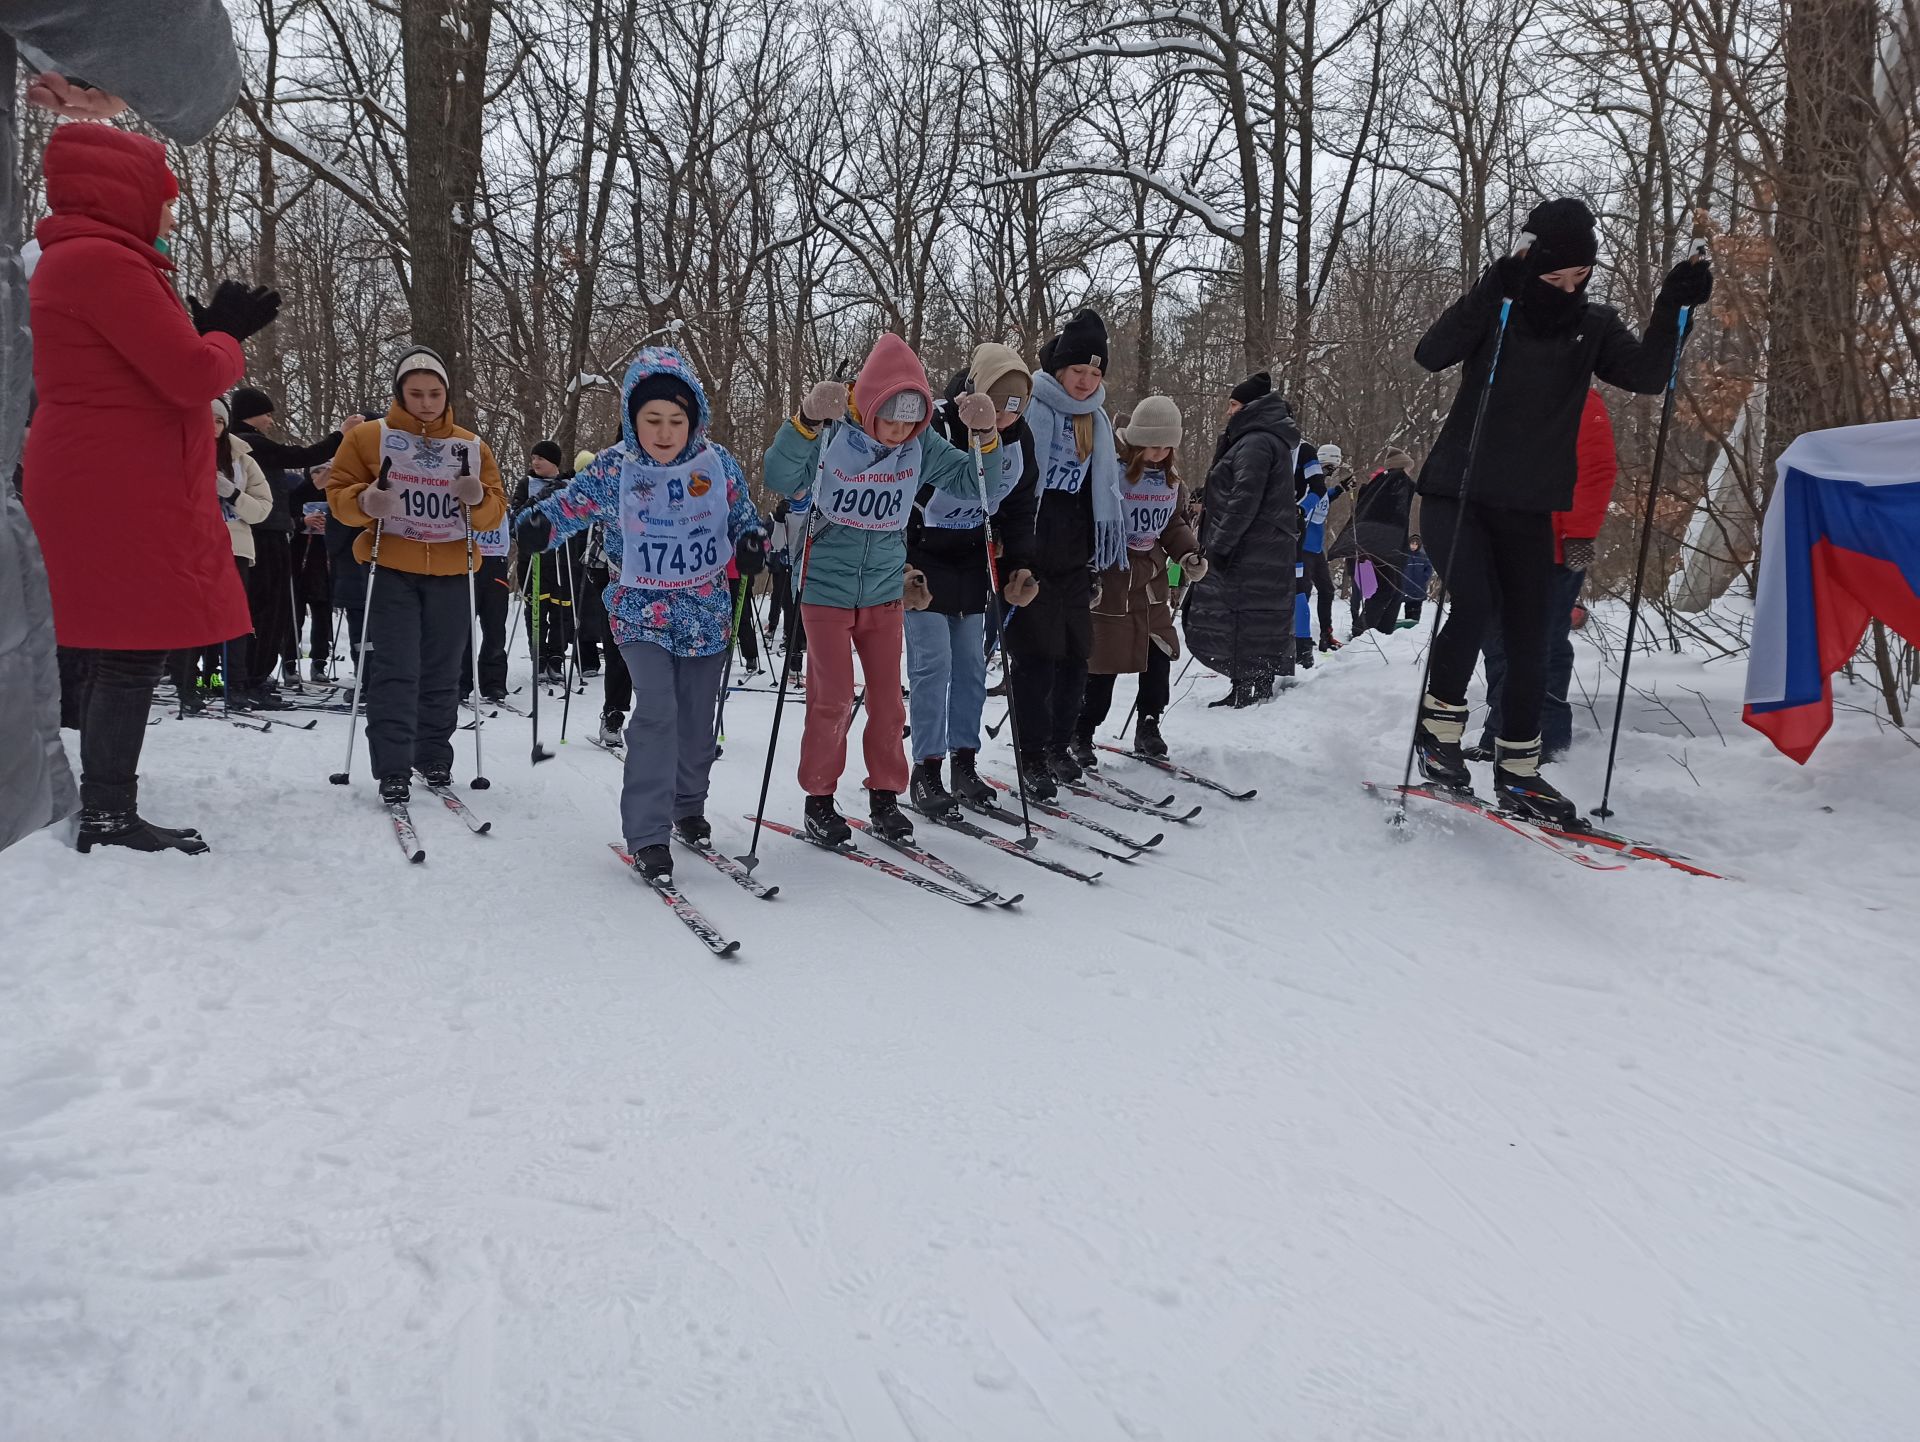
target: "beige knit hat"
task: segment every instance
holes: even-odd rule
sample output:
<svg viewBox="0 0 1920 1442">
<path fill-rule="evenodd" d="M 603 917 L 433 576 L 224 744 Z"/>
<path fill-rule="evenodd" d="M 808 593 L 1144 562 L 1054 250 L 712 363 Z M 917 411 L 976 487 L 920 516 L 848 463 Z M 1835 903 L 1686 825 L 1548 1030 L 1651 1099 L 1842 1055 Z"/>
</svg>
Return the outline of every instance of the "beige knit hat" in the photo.
<svg viewBox="0 0 1920 1442">
<path fill-rule="evenodd" d="M 1018 353 L 1010 347 L 999 343 L 982 343 L 975 351 L 968 366 L 968 376 L 975 392 L 987 394 L 994 400 L 997 410 L 1007 411 L 1011 402 L 1019 402 L 1011 408 L 1016 412 L 1024 411 L 1031 392 L 1031 377 L 1026 365 Z"/>
<path fill-rule="evenodd" d="M 1169 396 L 1153 395 L 1142 399 L 1134 408 L 1124 428 L 1118 432 L 1117 439 L 1128 445 L 1141 448 L 1178 448 L 1184 431 L 1179 406 Z"/>
</svg>

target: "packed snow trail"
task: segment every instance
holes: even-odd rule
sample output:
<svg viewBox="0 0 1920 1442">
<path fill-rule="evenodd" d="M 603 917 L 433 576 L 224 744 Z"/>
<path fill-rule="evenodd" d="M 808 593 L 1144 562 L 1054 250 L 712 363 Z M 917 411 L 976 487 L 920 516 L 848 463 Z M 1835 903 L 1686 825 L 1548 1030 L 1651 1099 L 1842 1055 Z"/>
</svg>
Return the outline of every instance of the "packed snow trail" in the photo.
<svg viewBox="0 0 1920 1442">
<path fill-rule="evenodd" d="M 1653 862 L 1590 873 L 1473 818 L 1433 815 L 1399 841 L 1358 783 L 1393 771 L 1405 742 L 1419 632 L 1325 657 L 1297 689 L 1244 714 L 1203 709 L 1225 683 L 1190 678 L 1164 725 L 1176 760 L 1260 794 L 1239 805 L 1111 757 L 1128 784 L 1173 786 L 1204 814 L 1093 890 L 923 825 L 922 836 L 988 885 L 1028 892 L 1020 912 L 963 909 L 799 844 L 762 845 L 769 904 L 682 852 L 677 883 L 743 950 L 724 967 L 609 862 L 619 770 L 579 738 L 533 772 L 512 718 L 490 722 L 486 841 L 437 804 L 414 808 L 427 862 L 406 866 L 367 784 L 330 788 L 344 717 L 304 734 L 164 721 L 148 734 L 142 809 L 208 834 L 209 857 L 76 856 L 44 836 L 0 855 L 0 1437 L 46 1442 L 671 1438 L 678 1442 L 1205 1442 L 1483 1439 L 1577 1442 L 1900 1442 L 1920 1415 L 1919 1061 L 1913 838 L 1920 774 L 1907 741 L 1846 712 L 1811 769 L 1793 768 L 1738 722 L 1736 670 L 1653 656 L 1633 676 L 1673 704 L 1628 715 L 1613 825 L 1742 879 L 1710 882 Z M 721 851 L 744 847 L 772 699 L 737 693 L 710 811 Z M 1567 790 L 1594 801 L 1605 747 L 1584 710 Z M 798 815 L 790 732 L 772 810 Z"/>
</svg>

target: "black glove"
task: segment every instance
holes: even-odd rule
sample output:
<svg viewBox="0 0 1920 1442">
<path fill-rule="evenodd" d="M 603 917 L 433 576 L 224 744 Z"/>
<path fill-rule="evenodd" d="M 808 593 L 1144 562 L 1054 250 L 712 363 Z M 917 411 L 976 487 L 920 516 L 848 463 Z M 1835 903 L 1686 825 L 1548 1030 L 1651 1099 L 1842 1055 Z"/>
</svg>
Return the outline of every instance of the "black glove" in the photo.
<svg viewBox="0 0 1920 1442">
<path fill-rule="evenodd" d="M 193 295 L 185 296 L 185 302 L 196 330 L 200 334 L 205 335 L 210 329 L 205 305 Z"/>
<path fill-rule="evenodd" d="M 736 543 L 735 560 L 738 571 L 742 577 L 756 576 L 765 570 L 767 561 L 766 539 L 764 533 L 756 531 L 743 534 Z"/>
<path fill-rule="evenodd" d="M 1705 303 L 1711 296 L 1713 289 L 1713 274 L 1710 262 L 1704 259 L 1696 261 L 1689 259 L 1675 266 L 1664 279 L 1657 300 L 1658 304 L 1679 307 L 1695 308 Z"/>
<path fill-rule="evenodd" d="M 281 303 L 279 292 L 262 287 L 248 287 L 241 282 L 232 279 L 221 282 L 209 304 L 196 308 L 195 323 L 201 333 L 223 332 L 242 342 L 274 322 Z"/>
<path fill-rule="evenodd" d="M 548 549 L 552 539 L 552 527 L 550 522 L 542 513 L 531 509 L 523 515 L 516 532 L 516 538 L 522 552 L 539 552 Z"/>
<path fill-rule="evenodd" d="M 1489 272 L 1500 295 L 1507 299 L 1518 300 L 1524 291 L 1526 281 L 1532 277 L 1525 257 L 1517 255 L 1506 255 L 1493 262 Z"/>
</svg>

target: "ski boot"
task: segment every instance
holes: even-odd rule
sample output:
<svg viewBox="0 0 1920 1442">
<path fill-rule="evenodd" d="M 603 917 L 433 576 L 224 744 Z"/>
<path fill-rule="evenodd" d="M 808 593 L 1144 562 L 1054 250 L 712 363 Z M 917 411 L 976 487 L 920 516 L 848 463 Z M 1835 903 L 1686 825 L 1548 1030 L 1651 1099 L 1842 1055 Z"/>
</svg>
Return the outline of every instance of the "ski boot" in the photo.
<svg viewBox="0 0 1920 1442">
<path fill-rule="evenodd" d="M 822 845 L 836 848 L 845 846 L 852 838 L 852 830 L 838 812 L 832 795 L 817 796 L 809 795 L 805 803 L 804 814 L 805 831 L 809 838 Z"/>
<path fill-rule="evenodd" d="M 197 691 L 180 694 L 179 701 L 180 714 L 188 716 L 199 716 L 207 714 L 208 708 L 207 703 Z"/>
<path fill-rule="evenodd" d="M 672 858 L 669 846 L 663 842 L 630 849 L 633 869 L 644 880 L 650 884 L 660 884 L 671 885 L 673 880 Z"/>
<path fill-rule="evenodd" d="M 309 672 L 310 680 L 317 685 L 323 685 L 328 684 L 329 680 L 327 673 L 327 662 L 320 660 L 315 660 L 310 663 Z"/>
<path fill-rule="evenodd" d="M 452 785 L 452 775 L 450 765 L 445 767 L 420 768 L 420 774 L 423 781 L 430 787 L 444 787 Z"/>
<path fill-rule="evenodd" d="M 1160 732 L 1158 716 L 1142 713 L 1136 723 L 1133 741 L 1133 750 L 1142 755 L 1164 759 L 1168 754 L 1168 747 Z"/>
<path fill-rule="evenodd" d="M 694 814 L 680 818 L 673 823 L 674 832 L 687 844 L 698 849 L 710 849 L 712 836 L 711 825 L 703 814 Z"/>
<path fill-rule="evenodd" d="M 1415 738 L 1416 760 L 1422 777 L 1438 787 L 1465 792 L 1471 790 L 1472 778 L 1462 754 L 1461 746 L 1468 710 L 1467 706 L 1442 702 L 1429 693 L 1423 698 Z"/>
<path fill-rule="evenodd" d="M 913 830 L 911 821 L 898 805 L 896 792 L 881 790 L 874 790 L 869 792 L 870 804 L 870 823 L 875 833 L 885 839 L 900 842 L 912 842 Z"/>
<path fill-rule="evenodd" d="M 1092 727 L 1082 725 L 1077 727 L 1068 748 L 1068 753 L 1072 759 L 1084 772 L 1096 769 L 1098 765 L 1098 757 L 1094 745 Z"/>
<path fill-rule="evenodd" d="M 1038 752 L 1029 752 L 1022 756 L 1021 769 L 1025 794 L 1029 800 L 1043 803 L 1052 802 L 1058 796 L 1058 790 L 1049 768 L 1046 756 Z"/>
<path fill-rule="evenodd" d="M 1497 758 L 1493 747 L 1483 742 L 1462 748 L 1462 758 L 1469 762 L 1481 763 L 1492 762 Z"/>
<path fill-rule="evenodd" d="M 941 758 L 935 757 L 919 761 L 914 767 L 910 788 L 910 795 L 913 805 L 932 820 L 942 822 L 959 819 L 960 813 L 957 799 L 943 784 L 941 773 Z M 956 761 L 956 779 L 959 768 Z"/>
<path fill-rule="evenodd" d="M 992 787 L 979 777 L 977 770 L 977 751 L 956 749 L 951 755 L 951 794 L 961 802 L 981 806 L 993 805 L 996 793 Z"/>
<path fill-rule="evenodd" d="M 390 805 L 404 805 L 410 802 L 410 777 L 403 773 L 397 773 L 392 775 L 381 777 L 379 781 L 380 797 L 383 803 Z"/>
<path fill-rule="evenodd" d="M 1058 784 L 1069 785 L 1080 782 L 1084 773 L 1075 757 L 1066 746 L 1049 746 L 1044 753 L 1044 761 L 1047 772 Z"/>
<path fill-rule="evenodd" d="M 1315 663 L 1315 651 L 1314 644 L 1310 637 L 1298 637 L 1296 641 L 1296 665 L 1298 669 L 1311 669 Z"/>
<path fill-rule="evenodd" d="M 1328 632 L 1321 635 L 1318 649 L 1324 653 L 1334 652 L 1342 649 L 1345 644 Z"/>
<path fill-rule="evenodd" d="M 1500 808 L 1533 820 L 1568 829 L 1581 829 L 1582 822 L 1575 804 L 1540 776 L 1541 740 L 1537 737 L 1524 743 L 1497 739 L 1493 787 L 1496 801 Z"/>
<path fill-rule="evenodd" d="M 611 750 L 620 749 L 624 744 L 624 716 L 618 712 L 602 712 L 597 740 L 602 747 Z"/>
<path fill-rule="evenodd" d="M 280 684 L 282 688 L 293 691 L 297 693 L 302 690 L 298 672 L 298 662 L 287 661 L 282 663 Z"/>
<path fill-rule="evenodd" d="M 205 854 L 210 848 L 198 833 L 156 827 L 133 811 L 111 812 L 90 808 L 81 812 L 76 848 L 83 855 L 98 847 L 118 847 L 146 853 L 155 853 L 172 850 L 191 855 Z"/>
</svg>

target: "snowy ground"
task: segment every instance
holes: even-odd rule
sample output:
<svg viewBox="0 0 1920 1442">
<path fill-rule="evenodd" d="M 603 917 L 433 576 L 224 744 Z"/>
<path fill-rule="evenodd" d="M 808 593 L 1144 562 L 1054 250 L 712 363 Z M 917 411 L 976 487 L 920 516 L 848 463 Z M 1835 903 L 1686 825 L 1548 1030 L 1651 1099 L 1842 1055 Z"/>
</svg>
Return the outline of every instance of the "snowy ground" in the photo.
<svg viewBox="0 0 1920 1442">
<path fill-rule="evenodd" d="M 1920 764 L 1909 742 L 1850 713 L 1805 771 L 1737 724 L 1738 669 L 1659 657 L 1637 672 L 1674 710 L 1635 704 L 1616 793 L 1621 825 L 1739 875 L 1714 883 L 1651 865 L 1591 874 L 1472 818 L 1429 815 L 1400 843 L 1356 783 L 1397 777 L 1418 635 L 1337 655 L 1276 703 L 1243 715 L 1202 709 L 1217 681 L 1176 703 L 1166 730 L 1182 758 L 1262 787 L 1246 806 L 1205 795 L 1202 819 L 1091 892 L 956 837 L 936 843 L 954 861 L 1029 898 L 1019 914 L 972 913 L 775 836 L 762 849 L 783 896 L 763 904 L 683 858 L 685 889 L 746 944 L 737 963 L 716 962 L 610 859 L 618 765 L 581 736 L 533 773 L 523 720 L 488 726 L 492 837 L 474 840 L 430 801 L 415 807 L 429 862 L 405 867 L 366 784 L 332 789 L 344 720 L 305 735 L 169 720 L 150 732 L 144 810 L 208 832 L 209 858 L 79 857 L 43 836 L 0 856 L 0 1436 L 20 1442 L 305 1439 L 1036 1442 L 1471 1439 L 1475 1442 L 1893 1442 L 1916 1435 L 1920 1337 L 1920 902 L 1913 842 Z M 757 782 L 770 699 L 737 696 L 713 814 L 733 844 Z M 1560 779 L 1591 804 L 1604 749 L 1584 714 L 1581 751 Z M 791 729 L 776 773 L 780 815 L 797 818 Z"/>
</svg>

